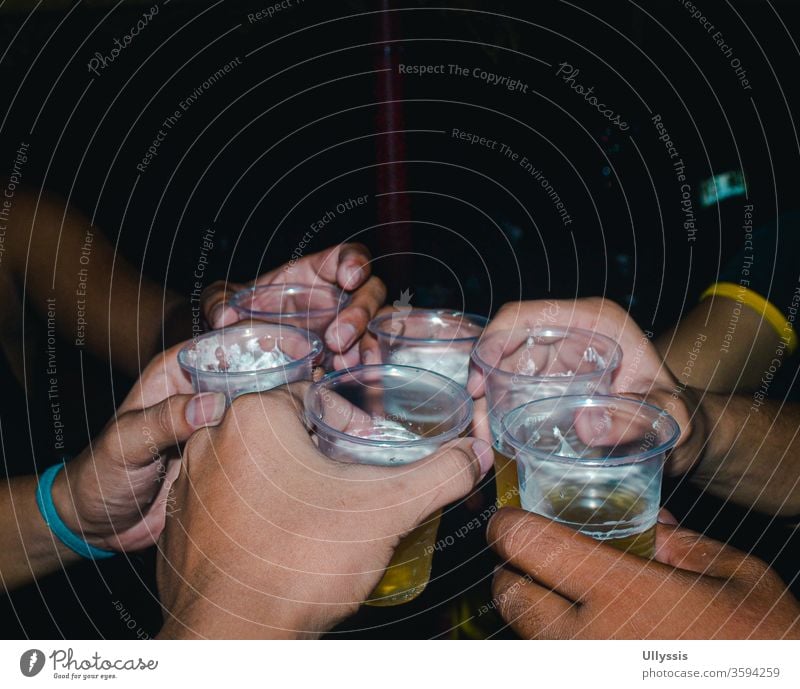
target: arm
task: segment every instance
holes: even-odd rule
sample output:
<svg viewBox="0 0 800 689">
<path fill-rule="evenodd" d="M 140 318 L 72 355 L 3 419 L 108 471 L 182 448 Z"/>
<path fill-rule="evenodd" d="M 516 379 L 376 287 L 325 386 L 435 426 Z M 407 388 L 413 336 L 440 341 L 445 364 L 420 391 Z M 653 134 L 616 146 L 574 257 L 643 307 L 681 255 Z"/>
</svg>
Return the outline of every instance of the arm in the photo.
<svg viewBox="0 0 800 689">
<path fill-rule="evenodd" d="M 0 532 L 0 580 L 6 590 L 12 589 L 72 564 L 81 559 L 52 535 L 40 514 L 35 499 L 37 480 L 33 475 L 0 482 L 0 524 L 4 525 Z"/>
<path fill-rule="evenodd" d="M 8 250 L 4 267 L 20 293 L 25 292 L 27 300 L 42 317 L 46 317 L 47 299 L 55 297 L 57 301 L 56 327 L 60 335 L 70 341 L 75 341 L 82 332 L 85 346 L 96 356 L 110 359 L 114 366 L 131 376 L 138 376 L 143 361 L 148 361 L 160 350 L 191 335 L 191 320 L 188 304 L 177 294 L 142 277 L 115 249 L 103 234 L 93 227 L 83 214 L 66 206 L 64 200 L 46 193 L 39 201 L 32 191 L 18 191 L 13 202 L 6 245 Z M 77 327 L 80 314 L 87 325 L 79 332 Z"/>
<path fill-rule="evenodd" d="M 675 450 L 670 467 L 671 473 L 682 473 L 693 468 L 691 480 L 715 496 L 776 516 L 789 517 L 800 515 L 800 439 L 798 429 L 800 422 L 800 406 L 766 400 L 759 405 L 752 396 L 703 393 L 688 390 L 685 395 L 696 400 L 692 438 Z"/>
<path fill-rule="evenodd" d="M 175 359 L 176 351 L 174 347 L 151 363 L 121 406 L 117 416 L 92 443 L 57 475 L 51 493 L 55 509 L 69 530 L 85 539 L 91 546 L 110 551 L 136 551 L 153 545 L 161 534 L 166 516 L 166 494 L 179 468 L 179 457 L 175 448 L 200 427 L 218 423 L 224 413 L 225 399 L 221 393 L 192 394 L 191 385 L 183 378 Z M 81 559 L 57 539 L 45 523 L 36 503 L 37 476 L 27 476 L 0 483 L 0 522 L 5 528 L 0 531 L 0 580 L 7 589 L 21 586 Z"/>
<path fill-rule="evenodd" d="M 674 376 L 683 384 L 714 392 L 752 391 L 756 390 L 765 371 L 782 346 L 781 334 L 768 322 L 763 313 L 731 298 L 717 296 L 705 299 L 672 329 L 661 336 L 656 342 L 657 347 Z M 696 356 L 690 359 L 690 352 Z"/>
<path fill-rule="evenodd" d="M 459 439 L 410 467 L 382 467 L 333 461 L 320 453 L 303 422 L 300 395 L 307 383 L 236 398 L 219 427 L 194 434 L 185 449 L 181 474 L 172 489 L 170 516 L 158 549 L 157 580 L 166 621 L 159 638 L 283 638 L 316 637 L 356 611 L 379 581 L 401 538 L 439 509 L 471 492 L 492 464 L 491 447 L 470 438 Z"/>
<path fill-rule="evenodd" d="M 493 592 L 500 613 L 521 636 L 528 638 L 569 639 L 800 639 L 800 605 L 773 570 L 760 560 L 724 544 L 667 523 L 658 523 L 655 560 L 648 560 L 616 550 L 535 514 L 507 508 L 500 511 L 491 519 L 486 537 L 505 565 L 494 573 Z"/>
</svg>

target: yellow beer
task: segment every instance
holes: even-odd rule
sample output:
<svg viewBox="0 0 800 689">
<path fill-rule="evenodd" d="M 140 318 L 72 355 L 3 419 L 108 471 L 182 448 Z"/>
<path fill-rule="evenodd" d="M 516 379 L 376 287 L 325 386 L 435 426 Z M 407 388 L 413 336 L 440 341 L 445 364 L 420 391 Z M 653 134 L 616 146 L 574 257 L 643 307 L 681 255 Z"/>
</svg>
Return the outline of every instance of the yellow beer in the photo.
<svg viewBox="0 0 800 689">
<path fill-rule="evenodd" d="M 389 564 L 383 577 L 371 594 L 366 604 L 372 606 L 391 606 L 406 603 L 419 596 L 424 590 L 430 577 L 435 540 L 441 519 L 441 510 L 438 510 L 432 517 L 401 540 Z"/>
<path fill-rule="evenodd" d="M 614 536 L 614 524 L 629 524 L 644 519 L 647 503 L 637 494 L 617 488 L 604 495 L 595 493 L 589 494 L 580 487 L 565 487 L 547 494 L 547 499 L 552 506 L 553 514 L 556 520 L 582 531 L 615 548 L 646 558 L 652 558 L 655 552 L 655 540 L 656 528 L 655 524 L 637 533 L 629 533 L 630 529 L 619 530 L 621 536 Z"/>
<path fill-rule="evenodd" d="M 498 508 L 507 507 L 520 507 L 519 485 L 516 462 L 500 453 L 497 449 L 494 449 L 494 458 L 495 478 L 497 497 L 496 503 Z"/>
</svg>

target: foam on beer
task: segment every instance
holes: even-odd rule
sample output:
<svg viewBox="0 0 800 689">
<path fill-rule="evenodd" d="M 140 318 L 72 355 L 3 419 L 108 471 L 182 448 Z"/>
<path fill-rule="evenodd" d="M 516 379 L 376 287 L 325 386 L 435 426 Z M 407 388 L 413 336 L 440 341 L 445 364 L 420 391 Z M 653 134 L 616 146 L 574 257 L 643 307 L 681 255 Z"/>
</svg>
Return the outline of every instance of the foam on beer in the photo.
<svg viewBox="0 0 800 689">
<path fill-rule="evenodd" d="M 255 371 L 276 368 L 290 363 L 295 360 L 281 350 L 276 341 L 274 348 L 263 350 L 258 337 L 253 337 L 246 342 L 244 348 L 237 343 L 226 347 L 219 345 L 213 338 L 199 341 L 195 349 L 189 353 L 189 362 L 198 370 L 233 373 Z"/>
<path fill-rule="evenodd" d="M 464 352 L 446 347 L 426 347 L 416 346 L 396 350 L 391 354 L 392 363 L 426 369 L 447 377 L 466 387 L 469 373 L 469 352 Z"/>
<path fill-rule="evenodd" d="M 356 460 L 360 462 L 384 465 L 405 464 L 417 461 L 432 453 L 429 445 L 413 447 L 401 447 L 395 448 L 383 446 L 370 446 L 364 445 L 355 450 L 350 450 L 351 454 L 357 455 Z M 387 442 L 410 442 L 422 440 L 423 436 L 418 435 L 396 421 L 381 417 L 372 417 L 370 425 L 362 428 L 348 429 L 348 435 L 372 441 L 376 443 Z"/>
</svg>

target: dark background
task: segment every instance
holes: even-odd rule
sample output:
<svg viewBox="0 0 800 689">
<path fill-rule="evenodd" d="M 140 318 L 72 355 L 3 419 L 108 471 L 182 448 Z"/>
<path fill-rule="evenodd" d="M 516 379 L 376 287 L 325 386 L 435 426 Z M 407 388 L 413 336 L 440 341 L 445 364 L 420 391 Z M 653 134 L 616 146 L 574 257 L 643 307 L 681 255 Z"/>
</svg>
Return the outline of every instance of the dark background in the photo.
<svg viewBox="0 0 800 689">
<path fill-rule="evenodd" d="M 447 306 L 489 315 L 507 300 L 604 295 L 627 306 L 642 327 L 659 332 L 688 310 L 742 241 L 743 195 L 701 209 L 699 185 L 714 174 L 742 171 L 758 225 L 795 206 L 799 146 L 793 116 L 797 109 L 797 2 L 699 2 L 745 67 L 752 90 L 743 90 L 728 60 L 680 2 L 402 2 L 385 3 L 304 1 L 253 24 L 246 17 L 270 3 L 161 1 L 158 15 L 116 60 L 94 77 L 86 67 L 96 50 L 107 54 L 152 2 L 46 3 L 34 14 L 8 7 L 0 14 L 4 110 L 0 136 L 0 176 L 7 174 L 21 140 L 31 144 L 24 183 L 60 193 L 86 214 L 148 278 L 188 295 L 203 233 L 213 226 L 216 240 L 206 278 L 245 280 L 288 260 L 312 222 L 344 200 L 368 193 L 369 203 L 336 218 L 306 248 L 313 252 L 347 239 L 365 242 L 375 254 L 374 270 L 388 283 L 390 303 L 409 288 L 414 306 Z M 151 553 L 94 566 L 85 565 L 0 601 L 0 613 L 7 636 L 133 637 L 113 602 L 120 601 L 141 629 L 155 634 L 161 615 L 152 593 Z M 447 599 L 472 586 L 472 604 L 487 602 L 491 555 L 483 552 L 467 566 L 456 565 L 482 549 L 481 534 L 436 558 L 437 577 L 418 602 L 392 611 L 366 611 L 347 626 L 363 636 L 444 636 L 460 614 Z M 77 401 L 68 411 L 68 446 L 77 453 L 103 425 L 130 384 L 100 362 L 80 361 L 64 342 L 61 358 L 74 372 L 61 391 Z M 3 444 L 8 473 L 30 472 L 55 461 L 44 398 L 43 366 L 33 361 L 28 395 L 3 412 Z M 762 537 L 765 525 L 730 512 L 681 488 L 671 500 L 689 524 L 774 560 L 787 534 Z M 503 141 L 542 169 L 575 220 L 565 228 L 549 197 L 524 170 L 498 153 L 451 138 L 453 127 Z M 397 76 L 397 64 L 460 64 L 519 79 L 529 85 L 526 95 L 453 75 Z M 684 160 L 698 226 L 694 243 L 686 240 L 678 183 L 650 117 L 659 112 Z M 167 115 L 213 73 L 238 56 L 243 63 L 206 91 L 180 119 L 143 175 L 135 169 Z M 581 69 L 578 77 L 631 125 L 623 134 L 554 74 L 563 60 Z M 442 533 L 463 523 L 466 510 L 453 512 Z M 786 580 L 794 576 L 794 564 L 777 561 Z"/>
</svg>

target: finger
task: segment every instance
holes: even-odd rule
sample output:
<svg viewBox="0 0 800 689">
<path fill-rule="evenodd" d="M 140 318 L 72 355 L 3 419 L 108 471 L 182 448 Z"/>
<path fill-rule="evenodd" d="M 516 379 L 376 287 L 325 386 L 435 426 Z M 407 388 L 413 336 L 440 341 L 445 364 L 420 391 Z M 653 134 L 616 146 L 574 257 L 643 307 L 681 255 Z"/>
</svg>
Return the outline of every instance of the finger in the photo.
<svg viewBox="0 0 800 689">
<path fill-rule="evenodd" d="M 256 284 L 271 284 L 277 282 L 300 282 L 304 284 L 312 284 L 317 280 L 326 282 L 332 285 L 337 285 L 349 291 L 355 289 L 369 277 L 371 268 L 371 255 L 365 246 L 355 243 L 337 245 L 302 258 L 295 262 L 266 273 L 257 279 Z"/>
<path fill-rule="evenodd" d="M 157 494 L 151 506 L 147 511 L 144 518 L 143 523 L 151 537 L 153 542 L 157 542 L 164 529 L 166 522 L 166 516 L 169 511 L 170 493 L 174 484 L 180 475 L 181 467 L 181 461 L 177 459 L 168 461 L 166 472 L 163 477 Z"/>
<path fill-rule="evenodd" d="M 678 526 L 679 522 L 670 511 L 665 508 L 660 508 L 657 519 L 658 523 L 670 526 Z"/>
<path fill-rule="evenodd" d="M 740 577 L 752 574 L 757 575 L 766 570 L 766 566 L 758 559 L 723 543 L 684 528 L 659 523 L 657 526 L 655 559 L 659 562 L 681 569 L 701 574 L 724 578 Z"/>
<path fill-rule="evenodd" d="M 299 381 L 266 391 L 241 396 L 232 401 L 229 413 L 238 418 L 237 424 L 241 427 L 245 427 L 249 424 L 262 424 L 267 423 L 271 429 L 278 429 L 288 437 L 300 430 L 306 435 L 305 406 L 304 400 L 307 389 L 313 384 L 309 381 Z"/>
<path fill-rule="evenodd" d="M 521 575 L 505 567 L 497 570 L 492 584 L 492 588 L 495 604 L 500 614 L 521 637 L 531 639 L 564 639 L 572 637 L 577 615 L 575 604 L 556 593 L 535 583 L 529 575 Z"/>
<path fill-rule="evenodd" d="M 325 338 L 326 343 L 331 350 L 337 353 L 347 352 L 367 330 L 367 326 L 384 302 L 386 297 L 386 287 L 378 277 L 371 277 L 364 285 L 353 294 L 350 304 L 338 314 L 336 318 L 326 331 Z"/>
<path fill-rule="evenodd" d="M 573 601 L 585 602 L 588 595 L 603 599 L 615 596 L 629 580 L 640 572 L 645 561 L 635 556 L 623 553 L 548 519 L 519 509 L 503 508 L 494 515 L 488 525 L 487 540 L 503 561 L 521 571 L 531 574 L 533 579 Z"/>
<path fill-rule="evenodd" d="M 221 420 L 224 414 L 226 401 L 222 393 L 208 392 L 195 395 L 174 395 L 144 410 L 127 412 L 118 417 L 115 424 L 116 432 L 106 431 L 102 437 L 115 444 L 118 455 L 128 463 L 135 465 L 143 465 L 152 461 L 157 453 L 186 441 L 194 431 L 201 427 L 215 425 Z"/>
<path fill-rule="evenodd" d="M 191 394 L 193 390 L 191 381 L 186 373 L 180 367 L 177 357 L 178 353 L 185 343 L 181 343 L 156 356 L 147 366 L 117 411 L 121 414 L 133 410 L 140 410 L 154 405 L 173 395 L 180 394 Z"/>
<path fill-rule="evenodd" d="M 360 363 L 366 365 L 370 365 L 382 363 L 382 355 L 377 337 L 368 329 L 363 335 L 359 342 L 360 352 Z M 388 314 L 398 313 L 398 309 L 390 305 L 386 305 L 381 307 L 373 317 L 373 319 Z"/>
<path fill-rule="evenodd" d="M 373 496 L 377 503 L 395 505 L 407 522 L 409 530 L 441 508 L 469 494 L 492 466 L 493 454 L 490 445 L 478 439 L 463 438 L 447 444 L 431 456 L 410 465 L 394 467 L 359 467 L 365 478 L 381 478 L 385 480 L 375 482 L 376 490 Z"/>
<path fill-rule="evenodd" d="M 487 410 L 487 403 L 485 398 L 479 398 L 474 404 L 473 418 L 471 428 L 471 435 L 481 439 L 490 444 L 494 441 L 492 438 Z"/>
<path fill-rule="evenodd" d="M 340 370 L 353 368 L 362 363 L 359 343 L 355 343 L 345 354 L 338 354 L 333 357 L 332 364 L 334 370 Z"/>
<path fill-rule="evenodd" d="M 364 284 L 370 276 L 371 268 L 371 254 L 367 247 L 359 243 L 347 243 L 339 246 L 338 259 L 338 265 L 336 274 L 338 286 L 347 291 L 352 291 Z"/>
<path fill-rule="evenodd" d="M 467 386 L 467 390 L 473 399 L 477 400 L 485 396 L 485 376 L 482 370 L 471 360 Z"/>
<path fill-rule="evenodd" d="M 246 289 L 245 285 L 234 283 L 227 283 L 223 281 L 217 281 L 208 286 L 201 295 L 201 307 L 204 318 L 213 330 L 232 325 L 242 319 L 241 314 L 227 302 L 236 292 Z"/>
</svg>

